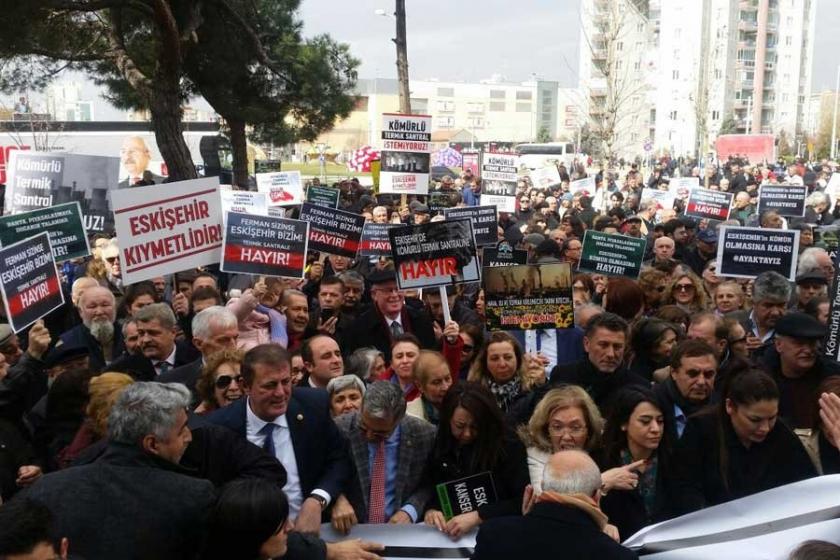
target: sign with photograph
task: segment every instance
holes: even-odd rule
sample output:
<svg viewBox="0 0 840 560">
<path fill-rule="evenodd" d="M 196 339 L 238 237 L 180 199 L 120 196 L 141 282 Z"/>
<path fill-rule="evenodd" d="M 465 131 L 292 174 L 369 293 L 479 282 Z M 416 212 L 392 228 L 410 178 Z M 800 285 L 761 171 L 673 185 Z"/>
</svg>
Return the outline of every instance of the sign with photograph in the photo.
<svg viewBox="0 0 840 560">
<path fill-rule="evenodd" d="M 516 330 L 572 328 L 574 324 L 571 265 L 567 263 L 552 263 L 539 265 L 521 265 L 501 267 L 487 267 L 483 270 L 487 328 L 491 330 Z"/>
<path fill-rule="evenodd" d="M 380 158 L 381 163 L 378 192 L 383 193 L 408 194 L 428 194 L 431 159 L 431 116 L 423 115 L 383 114 L 382 129 L 382 148 Z"/>
<path fill-rule="evenodd" d="M 495 205 L 500 212 L 512 213 L 516 211 L 516 189 L 518 178 L 518 157 L 514 154 L 507 154 L 484 152 L 482 159 L 482 170 L 481 174 L 482 184 L 481 205 L 486 206 Z"/>
<path fill-rule="evenodd" d="M 791 281 L 795 281 L 799 244 L 800 230 L 769 229 L 727 226 L 718 229 L 719 237 L 717 259 L 717 275 L 752 278 L 766 271 L 775 271 Z"/>
<path fill-rule="evenodd" d="M 495 246 L 498 242 L 498 234 L 497 230 L 498 226 L 497 207 L 493 206 L 476 206 L 474 207 L 461 207 L 446 209 L 444 211 L 444 215 L 447 220 L 468 218 L 472 220 L 473 229 L 477 246 Z"/>
<path fill-rule="evenodd" d="M 669 191 L 673 192 L 676 197 L 684 201 L 689 196 L 691 189 L 699 188 L 700 184 L 699 177 L 682 177 L 680 178 L 671 178 L 669 182 Z"/>
<path fill-rule="evenodd" d="M 480 271 L 471 219 L 461 219 L 400 227 L 389 230 L 391 248 L 400 289 L 422 288 L 480 281 Z"/>
<path fill-rule="evenodd" d="M 594 176 L 589 176 L 584 178 L 578 179 L 570 182 L 569 190 L 573 195 L 581 192 L 589 196 L 593 196 L 596 190 L 596 182 Z"/>
</svg>

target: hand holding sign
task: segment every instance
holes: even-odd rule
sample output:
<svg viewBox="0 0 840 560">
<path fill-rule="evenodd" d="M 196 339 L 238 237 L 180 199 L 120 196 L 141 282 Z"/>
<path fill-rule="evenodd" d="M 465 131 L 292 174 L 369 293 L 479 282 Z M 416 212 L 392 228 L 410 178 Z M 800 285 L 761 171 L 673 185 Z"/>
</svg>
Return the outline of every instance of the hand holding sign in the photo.
<svg viewBox="0 0 840 560">
<path fill-rule="evenodd" d="M 440 510 L 430 509 L 425 512 L 424 518 L 424 522 L 428 525 L 434 526 L 440 531 L 445 531 L 446 527 L 446 521 L 444 515 Z"/>
<path fill-rule="evenodd" d="M 28 344 L 27 353 L 32 357 L 38 360 L 42 358 L 49 348 L 52 339 L 48 330 L 45 326 L 42 320 L 37 320 L 28 333 Z"/>
</svg>

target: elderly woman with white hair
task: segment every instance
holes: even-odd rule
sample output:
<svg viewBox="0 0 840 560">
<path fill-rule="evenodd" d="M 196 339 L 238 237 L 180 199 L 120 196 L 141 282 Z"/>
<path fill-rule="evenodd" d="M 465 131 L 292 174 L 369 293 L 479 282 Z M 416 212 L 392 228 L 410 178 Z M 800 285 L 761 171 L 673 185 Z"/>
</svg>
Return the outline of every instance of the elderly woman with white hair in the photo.
<svg viewBox="0 0 840 560">
<path fill-rule="evenodd" d="M 350 374 L 333 378 L 328 383 L 326 388 L 329 396 L 330 410 L 333 417 L 360 410 L 362 401 L 366 391 L 365 383 L 355 375 Z"/>
<path fill-rule="evenodd" d="M 819 226 L 832 224 L 835 218 L 831 211 L 831 201 L 829 195 L 824 192 L 819 191 L 815 191 L 808 196 L 806 200 L 806 209 L 804 218 L 804 222 L 811 224 L 815 224 Z"/>
</svg>

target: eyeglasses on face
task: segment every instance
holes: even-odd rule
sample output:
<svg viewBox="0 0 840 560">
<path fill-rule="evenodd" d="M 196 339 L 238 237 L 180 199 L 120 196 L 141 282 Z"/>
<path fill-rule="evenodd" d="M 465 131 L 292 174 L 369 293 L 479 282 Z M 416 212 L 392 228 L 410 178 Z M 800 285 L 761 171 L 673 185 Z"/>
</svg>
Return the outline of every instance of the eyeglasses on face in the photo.
<svg viewBox="0 0 840 560">
<path fill-rule="evenodd" d="M 236 383 L 241 383 L 243 379 L 241 375 L 236 376 L 226 375 L 222 375 L 215 379 L 214 384 L 216 388 L 221 389 L 227 389 L 235 379 Z"/>
<path fill-rule="evenodd" d="M 684 291 L 686 292 L 695 290 L 693 284 L 678 284 L 675 286 L 675 290 L 680 291 Z"/>
</svg>

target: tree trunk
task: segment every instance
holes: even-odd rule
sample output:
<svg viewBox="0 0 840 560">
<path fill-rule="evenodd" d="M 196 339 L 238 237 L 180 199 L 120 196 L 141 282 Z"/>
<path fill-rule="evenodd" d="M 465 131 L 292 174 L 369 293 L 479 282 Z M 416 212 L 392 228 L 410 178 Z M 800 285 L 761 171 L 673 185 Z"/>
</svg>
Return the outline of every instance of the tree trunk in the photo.
<svg viewBox="0 0 840 560">
<path fill-rule="evenodd" d="M 161 91 L 150 97 L 150 110 L 152 118 L 152 124 L 157 145 L 167 167 L 169 181 L 177 181 L 197 178 L 198 175 L 189 150 L 184 138 L 181 119 L 182 115 L 178 94 L 171 94 Z"/>
<path fill-rule="evenodd" d="M 241 120 L 231 119 L 226 119 L 228 126 L 232 152 L 233 165 L 233 185 L 243 190 L 248 190 L 249 179 L 247 151 L 247 141 L 245 129 L 245 122 Z"/>
</svg>

